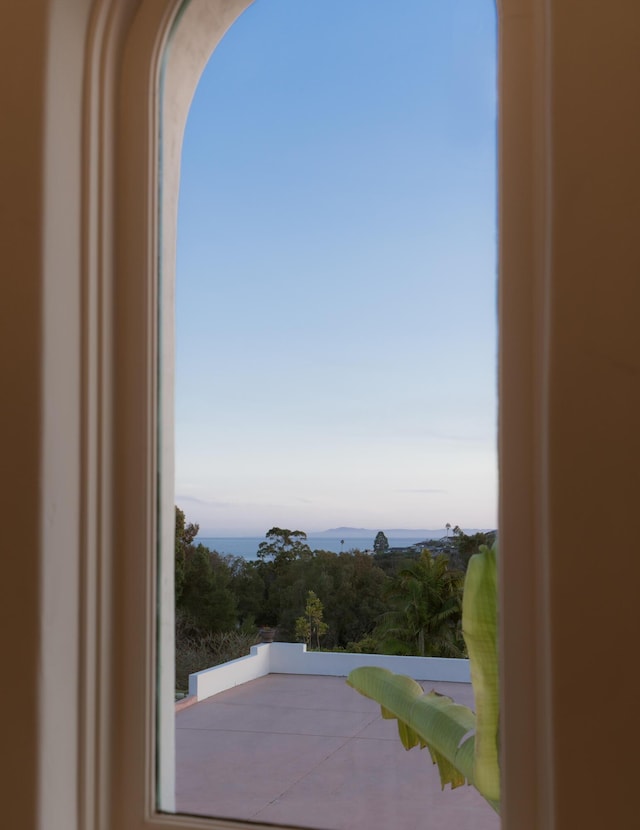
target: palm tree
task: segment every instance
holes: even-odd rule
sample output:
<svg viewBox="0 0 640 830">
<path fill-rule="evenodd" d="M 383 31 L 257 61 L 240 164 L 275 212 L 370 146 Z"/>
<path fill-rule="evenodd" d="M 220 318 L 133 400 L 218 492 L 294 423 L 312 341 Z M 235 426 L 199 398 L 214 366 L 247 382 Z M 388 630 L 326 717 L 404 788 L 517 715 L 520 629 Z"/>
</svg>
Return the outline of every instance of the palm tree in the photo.
<svg viewBox="0 0 640 830">
<path fill-rule="evenodd" d="M 384 653 L 447 657 L 462 657 L 465 653 L 461 630 L 461 606 L 464 575 L 460 571 L 449 570 L 447 557 L 443 555 L 432 556 L 431 552 L 425 549 L 418 560 L 406 564 L 393 579 L 389 588 L 389 598 L 395 607 L 384 614 L 376 633 L 380 637 Z"/>
</svg>

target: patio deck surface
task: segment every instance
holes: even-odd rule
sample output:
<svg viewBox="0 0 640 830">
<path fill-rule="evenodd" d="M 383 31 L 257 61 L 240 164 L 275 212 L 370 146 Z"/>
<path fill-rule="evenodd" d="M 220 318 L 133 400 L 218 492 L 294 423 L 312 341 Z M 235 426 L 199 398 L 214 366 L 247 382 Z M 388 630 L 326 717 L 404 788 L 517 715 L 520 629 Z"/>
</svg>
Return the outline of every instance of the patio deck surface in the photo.
<svg viewBox="0 0 640 830">
<path fill-rule="evenodd" d="M 471 786 L 441 792 L 438 773 L 426 750 L 405 751 L 397 736 L 397 723 L 381 719 L 379 706 L 348 687 L 343 677 L 272 674 L 230 689 L 176 713 L 176 799 L 178 812 L 338 830 L 499 830 L 500 819 Z M 427 682 L 422 686 L 450 695 L 458 702 L 472 706 L 472 690 L 470 684 Z"/>
</svg>

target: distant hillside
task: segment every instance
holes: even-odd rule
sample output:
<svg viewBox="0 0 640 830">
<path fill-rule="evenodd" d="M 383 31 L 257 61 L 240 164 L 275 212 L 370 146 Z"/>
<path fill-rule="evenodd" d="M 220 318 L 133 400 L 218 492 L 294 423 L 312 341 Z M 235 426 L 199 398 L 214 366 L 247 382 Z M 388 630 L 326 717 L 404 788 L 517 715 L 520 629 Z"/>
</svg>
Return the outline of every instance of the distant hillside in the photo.
<svg viewBox="0 0 640 830">
<path fill-rule="evenodd" d="M 377 528 L 373 529 L 367 528 L 338 527 L 322 531 L 317 531 L 307 534 L 311 537 L 319 537 L 342 538 L 346 539 L 353 538 L 360 538 L 371 534 L 373 538 L 380 529 L 388 536 L 392 536 L 397 539 L 402 538 L 438 539 L 447 535 L 446 528 L 435 529 Z M 462 528 L 463 532 L 469 535 L 486 530 L 487 529 L 469 528 Z M 448 534 L 451 535 L 451 529 Z"/>
</svg>

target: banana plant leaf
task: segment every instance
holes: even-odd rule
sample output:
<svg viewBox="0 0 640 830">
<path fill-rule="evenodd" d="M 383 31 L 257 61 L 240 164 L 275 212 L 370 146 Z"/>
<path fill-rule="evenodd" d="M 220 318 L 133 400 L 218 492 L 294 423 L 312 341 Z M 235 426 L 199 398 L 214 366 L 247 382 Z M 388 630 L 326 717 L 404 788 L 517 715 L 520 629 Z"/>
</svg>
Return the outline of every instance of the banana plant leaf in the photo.
<svg viewBox="0 0 640 830">
<path fill-rule="evenodd" d="M 476 715 L 467 707 L 433 691 L 425 695 L 420 685 L 410 678 L 378 667 L 362 667 L 351 672 L 346 682 L 364 695 L 380 703 L 383 718 L 397 719 L 400 739 L 407 750 L 415 746 L 427 747 L 433 761 L 438 767 L 443 788 L 448 784 L 453 788 L 465 783 L 473 784 L 494 809 L 499 812 L 500 786 L 498 732 L 499 720 L 497 630 L 496 551 L 483 546 L 482 551 L 469 559 L 463 599 L 463 633 L 468 649 L 476 709 Z"/>
<path fill-rule="evenodd" d="M 468 707 L 454 703 L 452 699 L 433 691 L 425 695 L 421 686 L 411 678 L 377 667 L 362 667 L 352 671 L 347 680 L 348 684 L 363 694 L 381 704 L 382 717 L 390 719 L 397 719 L 400 738 L 407 751 L 415 746 L 427 747 L 440 772 L 442 786 L 449 784 L 454 788 L 468 782 L 473 784 L 474 738 L 472 734 L 476 726 L 476 717 Z"/>
<path fill-rule="evenodd" d="M 462 629 L 470 660 L 470 670 L 476 709 L 476 730 L 474 772 L 474 784 L 487 800 L 499 802 L 500 795 L 499 744 L 499 676 L 497 642 L 497 574 L 496 549 L 482 546 L 479 553 L 470 558 L 464 586 L 462 621 Z"/>
</svg>

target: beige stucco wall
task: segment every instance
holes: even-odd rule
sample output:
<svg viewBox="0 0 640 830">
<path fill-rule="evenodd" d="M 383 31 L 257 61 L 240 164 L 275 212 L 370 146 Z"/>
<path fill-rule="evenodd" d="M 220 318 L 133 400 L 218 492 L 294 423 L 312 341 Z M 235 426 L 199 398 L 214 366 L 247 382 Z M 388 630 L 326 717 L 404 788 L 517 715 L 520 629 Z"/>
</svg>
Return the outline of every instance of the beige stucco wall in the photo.
<svg viewBox="0 0 640 830">
<path fill-rule="evenodd" d="M 503 0 L 502 104 L 507 128 L 502 134 L 503 199 L 502 280 L 502 484 L 501 530 L 508 560 L 503 600 L 508 718 L 506 740 L 513 758 L 528 726 L 516 713 L 538 711 L 539 754 L 521 758 L 505 826 L 516 830 L 517 787 L 528 767 L 538 790 L 549 795 L 538 826 L 563 830 L 634 826 L 637 818 L 635 783 L 640 678 L 631 671 L 639 630 L 634 590 L 640 571 L 640 558 L 633 548 L 633 521 L 639 496 L 640 330 L 635 319 L 640 305 L 640 162 L 640 114 L 636 104 L 640 87 L 640 7 L 630 0 L 619 0 L 603 10 L 599 2 Z M 90 332 L 82 328 L 89 237 L 83 191 L 82 108 L 87 69 L 90 22 L 91 0 L 34 0 L 4 5 L 0 33 L 1 188 L 0 361 L 3 395 L 0 415 L 3 578 L 0 582 L 2 680 L 0 684 L 2 824 L 11 827 L 74 830 L 89 787 L 82 775 L 92 745 L 79 731 L 82 684 L 96 679 L 90 666 L 81 673 L 79 626 L 87 492 L 81 485 L 87 449 L 81 380 Z M 527 55 L 535 51 L 532 29 L 549 27 L 543 59 L 538 55 L 533 78 L 522 78 Z M 518 134 L 521 146 L 530 145 L 539 166 L 518 167 Z M 97 8 L 136 10 L 137 0 L 97 4 Z M 513 93 L 531 83 L 532 101 L 519 105 Z M 611 698 L 613 717 L 597 717 L 604 695 Z"/>
</svg>

